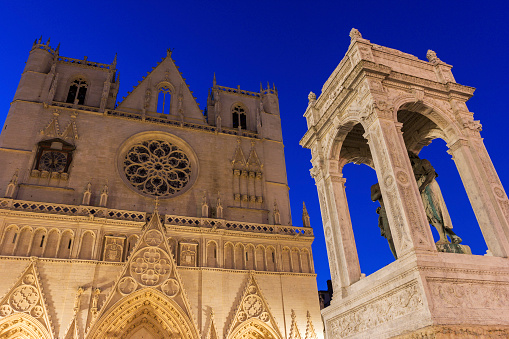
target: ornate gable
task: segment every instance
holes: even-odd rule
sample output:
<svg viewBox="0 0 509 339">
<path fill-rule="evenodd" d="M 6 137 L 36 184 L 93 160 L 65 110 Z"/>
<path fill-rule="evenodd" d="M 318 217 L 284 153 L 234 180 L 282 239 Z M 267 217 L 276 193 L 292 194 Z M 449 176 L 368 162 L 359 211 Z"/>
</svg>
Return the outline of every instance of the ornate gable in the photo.
<svg viewBox="0 0 509 339">
<path fill-rule="evenodd" d="M 246 287 L 228 332 L 227 338 L 235 338 L 240 337 L 241 333 L 258 333 L 266 338 L 283 338 L 281 334 L 278 326 L 260 289 L 255 279 L 253 274 L 250 274 L 248 283 Z"/>
<path fill-rule="evenodd" d="M 26 338 L 54 338 L 53 330 L 49 316 L 40 281 L 36 268 L 36 262 L 34 259 L 28 266 L 14 285 L 10 290 L 2 299 L 0 303 L 0 338 L 9 338 L 16 333 L 25 333 Z"/>
<path fill-rule="evenodd" d="M 165 232 L 156 208 L 124 267 L 122 273 L 116 280 L 111 291 L 86 337 L 91 338 L 99 338 L 106 333 L 113 331 L 110 327 L 122 322 L 130 325 L 125 329 L 115 329 L 116 331 L 127 330 L 133 333 L 139 330 L 138 326 L 145 326 L 147 331 L 158 333 L 164 330 L 165 326 L 174 328 L 175 333 L 166 333 L 170 335 L 180 335 L 184 338 L 192 338 L 198 336 L 198 330 L 192 314 L 190 305 L 185 292 L 171 251 L 165 239 Z M 166 320 L 170 323 L 162 325 Z"/>
<path fill-rule="evenodd" d="M 260 161 L 258 156 L 255 150 L 254 143 L 255 145 L 254 140 L 251 144 L 251 148 L 247 162 L 247 167 L 249 171 L 257 172 L 261 172 L 263 166 Z"/>
<path fill-rule="evenodd" d="M 246 161 L 241 145 L 241 141 L 239 138 L 237 141 L 237 145 L 232 162 L 232 165 L 233 169 L 238 170 L 244 170 L 246 167 L 247 162 Z"/>
<path fill-rule="evenodd" d="M 124 109 L 147 112 L 156 112 L 159 92 L 163 87 L 167 89 L 171 96 L 170 114 L 174 118 L 183 119 L 198 123 L 206 123 L 205 118 L 196 100 L 171 57 L 171 51 L 168 50 L 167 56 L 142 79 L 134 88 L 118 105 L 119 111 Z"/>
</svg>

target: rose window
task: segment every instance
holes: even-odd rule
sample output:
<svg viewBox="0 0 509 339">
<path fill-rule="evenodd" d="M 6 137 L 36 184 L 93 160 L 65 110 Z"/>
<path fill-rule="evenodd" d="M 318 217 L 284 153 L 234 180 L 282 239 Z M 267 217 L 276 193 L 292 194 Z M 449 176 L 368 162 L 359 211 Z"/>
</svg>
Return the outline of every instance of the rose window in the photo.
<svg viewBox="0 0 509 339">
<path fill-rule="evenodd" d="M 157 140 L 149 140 L 140 142 L 131 147 L 127 152 L 124 159 L 124 172 L 129 183 L 135 188 L 143 193 L 154 196 L 167 197 L 175 194 L 182 190 L 189 182 L 191 177 L 191 163 L 189 157 L 183 150 L 167 141 Z"/>
</svg>

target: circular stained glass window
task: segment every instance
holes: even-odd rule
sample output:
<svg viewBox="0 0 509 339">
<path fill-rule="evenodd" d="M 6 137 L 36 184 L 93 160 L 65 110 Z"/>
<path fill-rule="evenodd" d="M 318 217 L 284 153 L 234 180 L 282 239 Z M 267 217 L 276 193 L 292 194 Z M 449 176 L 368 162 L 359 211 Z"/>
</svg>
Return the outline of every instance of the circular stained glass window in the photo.
<svg viewBox="0 0 509 339">
<path fill-rule="evenodd" d="M 153 196 L 165 197 L 169 197 L 176 194 L 185 188 L 190 182 L 193 169 L 188 155 L 179 147 L 165 140 L 148 140 L 136 143 L 127 150 L 123 162 L 124 173 L 128 181 L 134 188 L 142 193 Z"/>
</svg>

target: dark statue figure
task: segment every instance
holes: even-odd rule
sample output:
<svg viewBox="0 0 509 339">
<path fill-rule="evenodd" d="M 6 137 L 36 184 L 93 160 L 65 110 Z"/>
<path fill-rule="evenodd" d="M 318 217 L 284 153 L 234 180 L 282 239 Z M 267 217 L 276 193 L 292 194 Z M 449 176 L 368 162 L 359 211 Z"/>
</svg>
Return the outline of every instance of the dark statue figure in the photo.
<svg viewBox="0 0 509 339">
<path fill-rule="evenodd" d="M 455 234 L 452 229 L 452 223 L 438 184 L 435 179 L 438 175 L 429 161 L 425 159 L 421 159 L 413 153 L 409 151 L 409 157 L 426 213 L 428 222 L 436 228 L 439 234 L 440 238 L 437 244 L 448 244 L 449 242 L 446 236 L 450 237 L 452 244 L 460 244 L 463 240 Z"/>
<path fill-rule="evenodd" d="M 376 209 L 376 213 L 379 215 L 378 220 L 378 225 L 381 232 L 381 236 L 385 237 L 387 240 L 392 253 L 397 260 L 397 256 L 391 232 L 389 225 L 385 208 L 382 197 L 381 191 L 378 183 L 371 187 L 371 201 L 379 201 L 380 205 L 381 206 Z"/>
</svg>

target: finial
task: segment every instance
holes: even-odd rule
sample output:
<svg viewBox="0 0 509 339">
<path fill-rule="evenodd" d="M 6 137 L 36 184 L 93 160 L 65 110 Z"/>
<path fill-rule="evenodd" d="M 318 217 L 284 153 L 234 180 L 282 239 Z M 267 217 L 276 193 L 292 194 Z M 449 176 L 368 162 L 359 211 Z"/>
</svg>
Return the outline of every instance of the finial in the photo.
<svg viewBox="0 0 509 339">
<path fill-rule="evenodd" d="M 268 80 L 267 82 L 267 90 L 271 89 L 270 88 L 270 84 Z"/>
<path fill-rule="evenodd" d="M 55 55 L 58 55 L 59 54 L 60 44 L 61 43 L 58 43 L 57 48 L 55 50 Z"/>
<path fill-rule="evenodd" d="M 349 35 L 351 39 L 351 41 L 357 40 L 358 39 L 362 39 L 362 36 L 358 29 L 352 28 Z"/>
<path fill-rule="evenodd" d="M 310 220 L 308 212 L 304 201 L 303 204 L 303 211 L 302 216 L 303 226 L 306 227 L 311 227 L 310 222 Z"/>
<path fill-rule="evenodd" d="M 46 46 L 49 46 L 50 40 L 50 39 L 49 37 L 46 43 Z"/>
<path fill-rule="evenodd" d="M 42 35 L 41 35 L 38 41 L 38 44 L 40 44 L 42 40 Z"/>
<path fill-rule="evenodd" d="M 159 202 L 158 196 L 157 197 L 156 195 L 155 202 L 154 212 L 158 212 Z"/>
<path fill-rule="evenodd" d="M 37 39 L 35 39 L 33 45 L 34 47 L 37 43 Z"/>
<path fill-rule="evenodd" d="M 314 92 L 310 91 L 310 93 L 308 95 L 308 100 L 310 104 L 315 101 L 316 101 L 316 94 Z"/>
<path fill-rule="evenodd" d="M 114 59 L 112 63 L 112 66 L 115 67 L 116 67 L 117 61 L 117 53 L 115 53 Z"/>
<path fill-rule="evenodd" d="M 213 80 L 213 87 L 215 87 L 217 83 L 216 80 L 216 76 L 214 71 Z"/>
<path fill-rule="evenodd" d="M 260 93 L 264 92 L 263 91 L 263 88 L 261 80 L 260 82 Z"/>
<path fill-rule="evenodd" d="M 171 58 L 171 56 L 173 49 L 169 48 L 167 50 L 167 58 Z"/>
<path fill-rule="evenodd" d="M 432 50 L 428 50 L 426 56 L 429 62 L 433 64 L 436 64 L 440 62 L 441 61 L 437 56 L 436 52 L 435 52 Z"/>
</svg>

